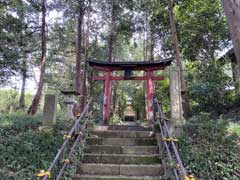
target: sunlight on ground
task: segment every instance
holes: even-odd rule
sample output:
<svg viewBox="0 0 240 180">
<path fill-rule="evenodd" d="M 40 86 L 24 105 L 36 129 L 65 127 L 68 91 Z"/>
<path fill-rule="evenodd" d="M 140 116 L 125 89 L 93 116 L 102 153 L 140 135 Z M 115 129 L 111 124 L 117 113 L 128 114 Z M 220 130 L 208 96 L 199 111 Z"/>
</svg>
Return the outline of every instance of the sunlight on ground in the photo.
<svg viewBox="0 0 240 180">
<path fill-rule="evenodd" d="M 13 122 L 8 120 L 9 119 L 3 120 L 1 118 L 0 124 L 0 128 L 4 128 L 5 127 L 10 126 L 14 123 Z"/>
<path fill-rule="evenodd" d="M 240 123 L 230 123 L 228 129 L 229 132 L 231 133 L 235 133 L 239 135 L 240 135 Z"/>
</svg>

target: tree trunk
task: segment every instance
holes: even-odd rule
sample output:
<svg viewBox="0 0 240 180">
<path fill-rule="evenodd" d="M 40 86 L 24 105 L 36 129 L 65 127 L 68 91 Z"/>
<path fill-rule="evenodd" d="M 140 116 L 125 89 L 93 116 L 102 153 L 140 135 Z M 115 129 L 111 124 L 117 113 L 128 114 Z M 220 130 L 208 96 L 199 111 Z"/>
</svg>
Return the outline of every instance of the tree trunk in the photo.
<svg viewBox="0 0 240 180">
<path fill-rule="evenodd" d="M 147 47 L 148 43 L 148 35 L 147 30 L 148 32 L 148 27 L 147 25 L 148 21 L 147 12 L 145 12 L 144 26 L 143 41 L 143 61 L 148 61 L 148 45 Z"/>
<path fill-rule="evenodd" d="M 113 47 L 113 36 L 111 32 L 109 39 L 109 48 L 108 57 L 108 61 L 111 62 L 112 61 Z"/>
<path fill-rule="evenodd" d="M 187 89 L 186 84 L 184 78 L 184 73 L 181 56 L 180 53 L 178 41 L 176 27 L 175 20 L 175 16 L 173 12 L 173 0 L 168 0 L 168 5 L 169 17 L 171 29 L 174 46 L 174 49 L 175 53 L 176 63 L 180 70 L 181 91 L 182 100 L 182 103 L 184 115 L 185 119 L 186 118 L 190 116 L 190 110 L 189 101 L 187 93 Z"/>
<path fill-rule="evenodd" d="M 236 76 L 235 86 L 237 94 L 240 95 L 240 22 L 240 1 L 238 0 L 223 0 L 223 3 L 224 9 L 227 19 L 230 31 L 233 47 L 235 53 L 236 59 L 235 78 Z"/>
<path fill-rule="evenodd" d="M 117 80 L 114 84 L 113 82 L 112 98 L 113 96 L 112 101 L 112 109 L 113 113 L 114 113 L 118 112 L 116 111 L 117 103 L 117 94 L 118 84 Z"/>
<path fill-rule="evenodd" d="M 42 53 L 41 58 L 40 73 L 40 77 L 37 91 L 34 97 L 31 105 L 28 110 L 28 114 L 34 115 L 37 111 L 40 100 L 42 93 L 43 86 L 44 82 L 45 73 L 46 61 L 46 0 L 42 0 L 41 4 L 42 10 L 42 18 L 41 35 L 41 49 Z"/>
<path fill-rule="evenodd" d="M 112 0 L 112 4 L 111 19 L 110 32 L 109 41 L 109 45 L 108 60 L 109 62 L 113 61 L 113 57 L 114 45 L 116 38 L 116 26 L 115 28 L 116 24 L 116 15 L 115 10 L 116 12 L 115 7 L 116 9 L 115 0 Z"/>
<path fill-rule="evenodd" d="M 235 55 L 231 57 L 229 57 L 231 61 L 232 73 L 232 77 L 234 82 L 236 82 L 236 78 L 237 72 L 238 71 L 237 68 L 236 56 Z"/>
<path fill-rule="evenodd" d="M 94 72 L 95 71 L 91 70 L 88 77 L 89 87 L 89 94 L 88 92 L 89 97 L 93 97 L 94 90 L 94 86 L 95 84 L 93 79 L 94 73 Z M 93 45 L 92 44 L 93 49 L 97 49 L 98 45 L 98 37 L 99 36 L 95 35 L 95 39 Z M 91 57 L 96 57 L 97 53 L 95 50 L 91 55 Z M 92 109 L 93 105 L 93 103 L 90 104 L 90 109 Z"/>
<path fill-rule="evenodd" d="M 148 60 L 153 61 L 154 61 L 154 51 L 155 43 L 154 34 L 153 30 L 151 30 L 150 35 L 150 59 Z"/>
<path fill-rule="evenodd" d="M 82 112 L 86 102 L 87 96 L 87 63 L 88 55 L 89 43 L 90 27 L 90 11 L 89 9 L 88 15 L 87 26 L 87 30 L 85 38 L 85 46 L 84 59 L 83 72 L 83 76 L 81 88 L 80 107 L 81 112 Z"/>
<path fill-rule="evenodd" d="M 21 69 L 22 81 L 22 85 L 20 94 L 19 103 L 19 109 L 20 109 L 24 110 L 25 106 L 25 90 L 27 75 L 27 66 L 26 57 L 27 59 L 24 49 L 25 45 L 24 38 L 24 34 L 23 30 L 25 27 L 24 28 L 25 20 L 25 15 L 23 10 L 17 11 L 21 21 L 20 29 L 21 27 L 20 41 L 20 45 L 22 49 L 21 48 L 22 54 L 22 58 L 21 58 L 23 62 L 22 65 Z M 24 6 L 22 0 L 20 0 L 19 3 L 20 7 L 22 8 Z"/>
<path fill-rule="evenodd" d="M 76 92 L 80 93 L 81 95 L 81 88 L 80 90 L 81 84 L 81 59 L 82 43 L 82 28 L 84 13 L 82 6 L 80 6 L 78 14 L 77 23 L 77 32 L 76 49 L 76 75 L 75 84 Z"/>
<path fill-rule="evenodd" d="M 26 63 L 25 59 L 23 63 L 22 76 L 22 84 L 20 96 L 19 103 L 19 107 L 20 109 L 24 109 L 25 107 L 25 90 L 27 75 L 27 70 Z"/>
</svg>

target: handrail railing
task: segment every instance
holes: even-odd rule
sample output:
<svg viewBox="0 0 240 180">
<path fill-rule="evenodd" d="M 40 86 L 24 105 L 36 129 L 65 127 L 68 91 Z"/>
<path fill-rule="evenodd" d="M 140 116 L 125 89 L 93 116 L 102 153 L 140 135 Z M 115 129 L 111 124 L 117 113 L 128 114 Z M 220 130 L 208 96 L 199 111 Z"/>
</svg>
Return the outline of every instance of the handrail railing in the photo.
<svg viewBox="0 0 240 180">
<path fill-rule="evenodd" d="M 64 139 L 65 139 L 62 145 L 54 159 L 46 172 L 44 171 L 40 172 L 38 175 L 39 178 L 40 176 L 42 180 L 46 180 L 50 178 L 51 176 L 51 172 L 52 172 L 54 167 L 60 159 L 66 147 L 71 140 L 74 140 L 73 144 L 67 157 L 67 159 L 63 160 L 63 164 L 57 176 L 56 180 L 59 180 L 62 176 L 65 169 L 69 163 L 71 157 L 74 152 L 77 145 L 81 138 L 82 137 L 84 137 L 84 134 L 86 130 L 87 123 L 89 119 L 88 117 L 84 123 L 82 127 L 80 124 L 81 120 L 85 114 L 86 115 L 87 115 L 89 108 L 89 106 L 92 100 L 92 98 L 90 98 L 90 99 L 84 108 L 82 112 L 78 118 L 77 119 L 75 123 L 72 127 L 68 135 L 64 135 Z"/>
<path fill-rule="evenodd" d="M 159 127 L 162 144 L 166 153 L 167 157 L 170 162 L 176 161 L 176 165 L 173 166 L 172 169 L 174 175 L 176 179 L 177 180 L 195 180 L 192 175 L 188 175 L 184 167 L 178 151 L 175 142 L 178 141 L 176 138 L 172 137 L 167 123 L 166 121 L 170 121 L 169 119 L 165 118 L 161 107 L 157 99 L 154 99 L 154 103 L 156 107 L 156 116 L 155 120 L 157 123 Z"/>
</svg>

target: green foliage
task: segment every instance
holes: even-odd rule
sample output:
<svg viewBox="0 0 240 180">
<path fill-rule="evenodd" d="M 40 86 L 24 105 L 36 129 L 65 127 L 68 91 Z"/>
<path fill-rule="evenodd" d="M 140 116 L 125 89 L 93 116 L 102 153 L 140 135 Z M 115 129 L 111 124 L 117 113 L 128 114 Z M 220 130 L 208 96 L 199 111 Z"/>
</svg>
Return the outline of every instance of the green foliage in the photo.
<svg viewBox="0 0 240 180">
<path fill-rule="evenodd" d="M 196 59 L 205 61 L 213 58 L 217 50 L 221 49 L 228 45 L 229 41 L 228 31 L 226 19 L 224 15 L 223 9 L 222 5 L 221 0 L 200 0 L 179 0 L 179 4 L 175 6 L 176 20 L 177 18 L 179 36 L 182 52 L 185 59 L 192 60 L 196 60 Z"/>
<path fill-rule="evenodd" d="M 63 136 L 69 128 L 72 123 L 66 123 L 62 118 L 58 119 L 58 124 L 54 127 L 53 131 L 46 132 L 38 130 L 41 123 L 42 116 L 38 115 L 34 117 L 30 117 L 23 114 L 17 113 L 18 114 L 4 115 L 0 115 L 0 180 L 9 180 L 36 179 L 36 173 L 41 169 L 46 170 L 55 156 L 57 152 L 63 141 Z M 79 150 L 74 157 L 77 158 L 82 154 L 82 147 L 78 147 Z M 68 171 L 72 171 L 77 167 L 72 166 Z M 70 176 L 69 172 L 67 176 Z"/>
<path fill-rule="evenodd" d="M 79 144 L 76 147 L 75 152 L 74 152 L 72 157 L 71 159 L 71 163 L 67 168 L 64 173 L 63 177 L 60 179 L 67 180 L 72 180 L 73 175 L 77 174 L 76 173 L 79 162 L 83 156 L 83 151 L 85 147 L 83 145 Z"/>
<path fill-rule="evenodd" d="M 235 134 L 229 134 L 228 130 L 228 121 L 225 119 L 213 117 L 207 114 L 203 114 L 201 115 L 192 117 L 187 123 L 184 127 L 184 133 L 180 145 L 180 151 L 182 159 L 187 168 L 197 179 L 202 180 L 210 179 L 223 180 L 235 180 L 239 179 L 237 173 L 240 167 L 240 158 L 239 154 L 240 152 L 240 148 L 239 143 L 240 137 Z"/>
<path fill-rule="evenodd" d="M 240 137 L 240 123 L 232 123 L 232 121 L 229 125 L 228 130 L 230 133 L 235 133 L 239 135 Z"/>
<path fill-rule="evenodd" d="M 188 83 L 189 89 L 188 88 L 190 100 L 191 99 L 194 112 L 202 112 L 200 111 L 208 112 L 212 112 L 214 111 L 218 113 L 224 112 L 230 106 L 233 99 L 234 99 L 233 94 L 234 94 L 231 90 L 227 89 L 231 84 L 229 84 L 231 79 L 225 72 L 223 65 L 216 61 L 212 60 L 211 62 L 207 63 L 202 63 L 196 62 L 192 63 L 188 63 L 186 68 L 188 73 L 186 79 Z"/>
<path fill-rule="evenodd" d="M 38 44 L 36 44 L 37 27 L 33 27 L 38 19 L 37 9 L 35 7 L 37 3 L 32 2 L 28 3 L 24 1 L 14 0 L 9 0 L 7 1 L 1 1 L 0 4 L 0 42 L 1 40 L 0 49 L 0 82 L 8 81 L 10 76 L 14 75 L 18 72 L 22 73 L 21 72 L 25 67 L 27 56 L 30 52 L 33 56 L 37 55 L 33 53 L 38 49 Z"/>
<path fill-rule="evenodd" d="M 4 6 L 0 5 L 0 19 L 1 17 L 0 26 L 0 38 L 1 42 L 0 49 L 0 67 L 1 71 L 0 76 L 0 82 L 7 80 L 7 76 L 12 75 L 12 74 L 17 68 L 19 64 L 17 51 L 13 51 L 10 49 L 18 47 L 17 44 L 16 39 L 14 38 L 16 34 L 20 32 L 20 29 L 18 28 L 19 24 L 20 24 L 16 18 L 6 12 L 6 9 L 4 9 Z"/>
<path fill-rule="evenodd" d="M 19 92 L 15 90 L 0 90 L 0 113 L 6 113 L 10 111 L 10 110 L 15 111 L 19 106 Z M 29 94 L 25 94 L 25 103 L 27 108 L 30 105 L 32 97 L 33 96 Z"/>
<path fill-rule="evenodd" d="M 36 129 L 40 124 L 41 120 L 41 116 L 37 115 L 36 117 L 27 116 L 22 112 L 15 112 L 17 113 L 5 114 L 0 114 L 0 127 L 2 128 L 3 132 L 6 131 L 10 132 L 12 131 L 15 133 L 23 132 L 28 130 L 29 129 Z"/>
<path fill-rule="evenodd" d="M 133 98 L 132 101 L 132 106 L 135 112 L 138 113 L 140 114 L 137 114 L 141 117 L 138 117 L 145 120 L 145 94 L 144 88 L 138 88 L 138 89 L 134 91 L 134 93 L 132 97 Z"/>
<path fill-rule="evenodd" d="M 168 72 L 165 72 L 161 73 L 162 77 L 163 75 L 165 79 L 161 81 L 155 81 L 155 95 L 156 95 L 158 100 L 160 101 L 163 108 L 163 112 L 167 113 L 170 112 L 170 100 L 169 83 L 169 74 Z"/>
</svg>

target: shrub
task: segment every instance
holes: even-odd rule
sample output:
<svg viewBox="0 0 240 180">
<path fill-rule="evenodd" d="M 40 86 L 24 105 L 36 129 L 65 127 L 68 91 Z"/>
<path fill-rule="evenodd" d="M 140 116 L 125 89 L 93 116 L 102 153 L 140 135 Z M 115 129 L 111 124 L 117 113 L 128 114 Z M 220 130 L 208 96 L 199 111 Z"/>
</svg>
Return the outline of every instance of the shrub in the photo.
<svg viewBox="0 0 240 180">
<path fill-rule="evenodd" d="M 187 76 L 187 82 L 189 82 L 188 87 L 189 95 L 193 108 L 194 112 L 215 112 L 220 113 L 226 110 L 230 107 L 232 102 L 234 99 L 234 92 L 228 89 L 229 83 L 231 79 L 225 72 L 224 66 L 214 60 L 207 63 L 193 62 L 195 63 L 188 63 L 187 68 L 188 75 Z"/>
<path fill-rule="evenodd" d="M 38 115 L 34 117 L 30 116 L 31 117 L 27 116 L 22 113 L 14 113 L 10 114 L 2 115 L 0 117 L 0 180 L 29 180 L 36 179 L 36 173 L 41 169 L 46 170 L 52 161 L 61 145 L 63 141 L 63 135 L 66 134 L 73 122 L 66 122 L 60 115 L 58 118 L 57 124 L 51 132 L 44 132 L 38 130 L 41 123 L 42 116 Z M 77 155 L 82 154 L 81 145 L 78 149 Z M 71 167 L 68 171 L 75 171 L 75 167 Z M 72 174 L 66 173 L 69 178 Z M 75 159 L 79 158 L 79 156 L 75 156 Z"/>
<path fill-rule="evenodd" d="M 9 110 L 14 110 L 18 109 L 19 105 L 19 92 L 15 90 L 0 90 L 0 113 L 7 113 L 11 111 Z M 30 104 L 32 99 L 32 95 L 28 94 L 26 94 L 25 97 L 25 102 L 27 108 Z"/>
<path fill-rule="evenodd" d="M 240 163 L 239 165 L 240 159 L 239 152 L 240 154 L 239 137 L 235 134 L 229 134 L 228 129 L 228 121 L 221 119 L 215 119 L 209 115 L 205 114 L 201 114 L 203 115 L 196 116 L 190 119 L 187 123 L 184 128 L 184 133 L 182 137 L 182 142 L 180 145 L 180 151 L 182 158 L 183 162 L 187 165 L 187 169 L 191 170 L 194 175 L 199 179 L 206 180 L 206 179 L 225 180 L 235 180 L 239 179 L 239 175 Z"/>
</svg>

